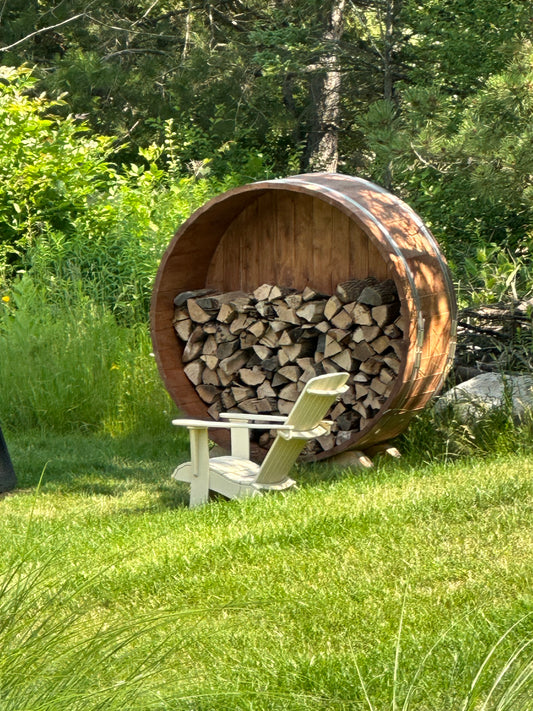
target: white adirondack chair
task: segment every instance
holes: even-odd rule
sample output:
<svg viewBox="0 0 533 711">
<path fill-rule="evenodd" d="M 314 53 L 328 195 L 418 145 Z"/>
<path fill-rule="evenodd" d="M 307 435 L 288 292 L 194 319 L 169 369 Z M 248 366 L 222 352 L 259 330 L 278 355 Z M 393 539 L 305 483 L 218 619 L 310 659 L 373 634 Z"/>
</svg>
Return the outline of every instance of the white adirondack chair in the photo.
<svg viewBox="0 0 533 711">
<path fill-rule="evenodd" d="M 348 373 L 341 372 L 318 376 L 309 380 L 302 391 L 288 416 L 252 415 L 241 413 L 224 413 L 220 415 L 228 422 L 179 419 L 171 421 L 174 425 L 188 427 L 190 436 L 191 461 L 177 467 L 171 476 L 176 480 L 190 483 L 190 508 L 207 502 L 210 491 L 217 492 L 230 499 L 257 495 L 266 490 L 285 490 L 295 483 L 288 475 L 299 454 L 308 440 L 328 433 L 332 423 L 323 419 L 331 405 L 347 388 Z M 278 430 L 277 435 L 263 462 L 259 465 L 249 460 L 249 433 L 251 429 Z M 208 428 L 229 428 L 231 432 L 231 456 L 209 458 L 208 439 Z"/>
</svg>

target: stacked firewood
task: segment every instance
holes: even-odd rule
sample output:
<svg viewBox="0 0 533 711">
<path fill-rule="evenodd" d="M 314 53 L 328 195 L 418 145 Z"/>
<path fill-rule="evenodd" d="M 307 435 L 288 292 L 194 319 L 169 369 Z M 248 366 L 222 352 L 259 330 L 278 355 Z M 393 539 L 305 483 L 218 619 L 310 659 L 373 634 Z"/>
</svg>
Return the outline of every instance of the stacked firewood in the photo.
<svg viewBox="0 0 533 711">
<path fill-rule="evenodd" d="M 317 375 L 338 371 L 350 372 L 349 389 L 333 407 L 329 415 L 334 422 L 333 430 L 312 445 L 320 451 L 328 450 L 346 441 L 356 432 L 364 428 L 380 409 L 390 394 L 400 369 L 403 332 L 405 328 L 400 312 L 400 300 L 393 280 L 380 281 L 370 276 L 363 280 L 349 280 L 338 285 L 334 295 L 324 295 L 307 286 L 303 292 L 264 283 L 251 294 L 239 291 L 220 293 L 205 289 L 180 293 L 175 299 L 174 328 L 183 345 L 182 359 L 185 373 L 208 408 L 211 417 L 216 420 L 221 412 L 236 411 L 254 414 L 288 414 L 306 382 Z M 272 433 L 265 433 L 258 439 L 261 446 L 268 447 Z"/>
</svg>

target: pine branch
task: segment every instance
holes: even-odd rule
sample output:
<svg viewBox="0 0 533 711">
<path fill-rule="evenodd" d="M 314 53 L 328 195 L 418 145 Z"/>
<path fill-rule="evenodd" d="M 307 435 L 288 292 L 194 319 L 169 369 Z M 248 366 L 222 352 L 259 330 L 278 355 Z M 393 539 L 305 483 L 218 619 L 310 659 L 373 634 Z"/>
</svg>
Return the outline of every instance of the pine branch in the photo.
<svg viewBox="0 0 533 711">
<path fill-rule="evenodd" d="M 53 30 L 87 16 L 87 12 L 83 12 L 60 22 L 37 30 L 31 33 L 11 44 L 0 48 L 0 52 L 6 52 L 34 37 L 49 31 Z"/>
</svg>

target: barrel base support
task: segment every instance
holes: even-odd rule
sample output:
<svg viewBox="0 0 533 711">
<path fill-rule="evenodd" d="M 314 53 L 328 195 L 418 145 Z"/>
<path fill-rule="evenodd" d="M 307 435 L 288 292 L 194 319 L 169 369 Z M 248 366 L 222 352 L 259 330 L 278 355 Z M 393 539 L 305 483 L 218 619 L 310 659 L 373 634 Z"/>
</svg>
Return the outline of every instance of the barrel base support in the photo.
<svg viewBox="0 0 533 711">
<path fill-rule="evenodd" d="M 328 461 L 334 465 L 352 468 L 368 469 L 373 467 L 373 463 L 369 456 L 364 452 L 357 450 L 348 450 L 330 458 Z"/>
<path fill-rule="evenodd" d="M 389 443 L 382 443 L 369 448 L 366 452 L 369 456 L 373 458 L 377 456 L 382 456 L 391 457 L 397 459 L 401 458 L 401 454 L 399 450 L 395 447 Z"/>
</svg>

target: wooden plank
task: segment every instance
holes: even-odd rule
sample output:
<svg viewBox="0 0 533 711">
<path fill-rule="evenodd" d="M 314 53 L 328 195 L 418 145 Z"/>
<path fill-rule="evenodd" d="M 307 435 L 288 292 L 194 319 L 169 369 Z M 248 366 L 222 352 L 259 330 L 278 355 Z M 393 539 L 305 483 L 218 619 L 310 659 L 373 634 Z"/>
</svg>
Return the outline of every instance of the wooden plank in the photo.
<svg viewBox="0 0 533 711">
<path fill-rule="evenodd" d="M 347 215 L 337 209 L 332 208 L 331 215 L 331 224 L 328 228 L 327 234 L 331 244 L 329 262 L 331 275 L 330 288 L 328 293 L 334 293 L 335 288 L 338 283 L 353 276 L 350 270 L 351 266 L 350 243 L 351 221 Z"/>
<path fill-rule="evenodd" d="M 239 221 L 237 217 L 231 224 L 223 236 L 212 261 L 209 276 L 209 283 L 217 288 L 221 291 L 227 291 L 233 289 L 243 289 L 242 280 L 239 275 L 242 273 L 242 254 L 243 252 L 241 242 L 242 235 L 239 226 Z M 215 280 L 215 270 L 217 278 L 221 280 L 218 284 Z M 220 266 L 216 265 L 220 259 Z M 251 209 L 247 207 L 244 212 Z M 215 263 L 215 269 L 212 268 Z"/>
<path fill-rule="evenodd" d="M 368 249 L 369 239 L 361 227 L 352 219 L 349 224 L 349 258 L 348 262 L 349 266 L 348 270 L 349 274 L 346 278 L 364 279 L 369 276 L 369 256 Z"/>
<path fill-rule="evenodd" d="M 311 235 L 310 243 L 308 247 L 312 252 L 312 262 L 313 278 L 310 284 L 315 288 L 317 288 L 326 293 L 331 295 L 333 288 L 333 281 L 337 281 L 336 275 L 332 273 L 330 268 L 332 252 L 332 233 L 333 207 L 329 204 L 315 197 L 313 204 L 313 210 L 312 214 L 313 222 L 313 229 Z M 327 263 L 328 269 L 323 268 Z"/>
<path fill-rule="evenodd" d="M 386 280 L 389 276 L 387 265 L 380 251 L 369 238 L 368 241 L 368 272 L 379 280 Z"/>
<path fill-rule="evenodd" d="M 264 241 L 263 248 L 268 254 L 272 254 L 273 228 L 271 220 L 265 221 L 263 211 L 265 201 L 271 204 L 273 200 L 273 195 L 267 193 L 254 202 L 253 206 L 248 207 L 239 217 L 240 227 L 240 243 L 241 253 L 240 257 L 241 267 L 241 288 L 248 292 L 252 291 L 254 287 L 263 282 L 270 282 L 275 283 L 275 275 L 271 267 L 263 263 L 261 257 L 263 251 L 258 249 L 258 240 Z"/>
<path fill-rule="evenodd" d="M 293 286 L 303 291 L 304 287 L 311 283 L 314 287 L 315 276 L 313 266 L 313 259 L 312 250 L 309 245 L 314 231 L 313 216 L 313 206 L 314 200 L 311 196 L 303 195 L 298 195 L 295 200 L 294 207 L 295 220 L 294 221 L 294 253 L 298 256 L 298 260 L 294 267 L 294 282 Z"/>
<path fill-rule="evenodd" d="M 299 259 L 300 255 L 296 253 L 294 236 L 295 226 L 295 196 L 291 193 L 286 193 L 280 191 L 276 193 L 276 202 L 275 200 L 276 211 L 273 218 L 276 227 L 274 260 L 277 267 L 276 283 L 283 286 L 290 286 L 294 285 L 295 275 L 295 266 Z"/>
</svg>

